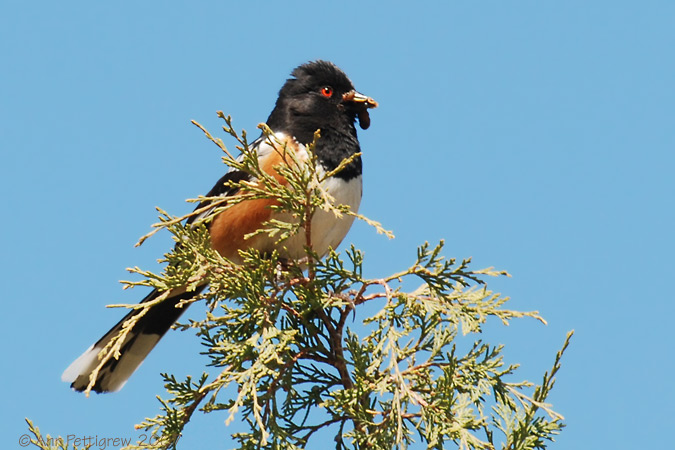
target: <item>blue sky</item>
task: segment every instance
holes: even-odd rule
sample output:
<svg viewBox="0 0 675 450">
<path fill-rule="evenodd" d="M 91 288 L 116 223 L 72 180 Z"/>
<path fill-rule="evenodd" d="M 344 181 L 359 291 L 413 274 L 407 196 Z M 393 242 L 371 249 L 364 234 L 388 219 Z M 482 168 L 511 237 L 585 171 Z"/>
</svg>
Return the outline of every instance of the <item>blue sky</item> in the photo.
<svg viewBox="0 0 675 450">
<path fill-rule="evenodd" d="M 369 130 L 360 133 L 365 165 L 363 212 L 396 232 L 392 242 L 359 223 L 345 239 L 366 251 L 368 275 L 385 275 L 412 262 L 418 244 L 446 239 L 446 256 L 474 258 L 475 267 L 496 266 L 514 277 L 495 280 L 491 287 L 512 297 L 511 308 L 540 311 L 550 325 L 518 320 L 507 328 L 490 322 L 486 338 L 507 344 L 506 360 L 523 364 L 521 376 L 538 381 L 570 328 L 577 331 L 550 399 L 569 425 L 550 448 L 667 448 L 671 444 L 673 389 L 672 285 L 674 269 L 675 124 L 675 2 L 553 1 L 345 2 L 280 2 L 267 6 L 219 1 L 190 2 L 40 3 L 5 0 L 0 7 L 0 149 L 0 184 L 4 195 L 3 250 L 0 259 L 5 311 L 0 319 L 3 365 L 2 448 L 17 448 L 27 416 L 50 434 L 139 438 L 132 426 L 159 410 L 154 395 L 162 392 L 160 371 L 195 374 L 202 371 L 198 340 L 186 332 L 169 335 L 120 393 L 85 399 L 59 380 L 64 367 L 122 316 L 103 305 L 136 301 L 143 292 L 121 291 L 118 280 L 127 278 L 126 266 L 150 268 L 170 245 L 169 236 L 159 235 L 137 250 L 132 246 L 156 219 L 155 205 L 179 215 L 191 208 L 183 200 L 205 193 L 224 171 L 218 151 L 189 121 L 194 118 L 216 133 L 220 124 L 214 113 L 220 109 L 233 116 L 237 127 L 251 131 L 268 116 L 281 85 L 295 65 L 317 58 L 333 60 L 349 74 L 358 89 L 380 101 Z M 197 416 L 185 431 L 184 448 L 231 448 L 224 415 Z"/>
</svg>

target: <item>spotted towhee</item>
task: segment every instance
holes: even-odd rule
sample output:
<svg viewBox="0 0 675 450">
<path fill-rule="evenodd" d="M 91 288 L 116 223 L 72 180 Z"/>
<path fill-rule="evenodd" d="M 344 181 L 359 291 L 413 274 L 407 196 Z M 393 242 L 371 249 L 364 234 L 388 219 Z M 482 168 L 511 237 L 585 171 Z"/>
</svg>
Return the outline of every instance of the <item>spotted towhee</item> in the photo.
<svg viewBox="0 0 675 450">
<path fill-rule="evenodd" d="M 297 67 L 281 89 L 275 107 L 266 122 L 274 136 L 263 136 L 252 144 L 257 153 L 260 169 L 278 178 L 278 172 L 273 169 L 284 162 L 276 144 L 281 143 L 301 159 L 307 155 L 305 146 L 314 141 L 315 131 L 320 130 L 320 137 L 316 143 L 315 152 L 321 170 L 328 172 L 337 168 L 342 161 L 360 151 L 355 124 L 357 117 L 362 130 L 370 126 L 368 109 L 377 107 L 377 103 L 371 98 L 358 93 L 345 73 L 332 63 L 324 61 L 315 61 Z M 242 262 L 238 250 L 253 248 L 265 253 L 277 250 L 282 258 L 297 259 L 304 257 L 305 236 L 295 235 L 280 243 L 263 232 L 245 239 L 276 214 L 270 207 L 274 201 L 265 199 L 243 201 L 223 210 L 215 209 L 197 217 L 203 219 L 206 214 L 214 214 L 207 223 L 212 246 L 224 257 L 235 263 Z M 174 289 L 165 300 L 154 306 L 139 319 L 122 344 L 119 359 L 110 358 L 98 373 L 92 389 L 97 392 L 118 391 L 186 308 L 175 308 L 179 302 L 197 295 L 205 286 L 194 290 Z M 335 200 L 336 204 L 348 205 L 354 212 L 359 208 L 362 192 L 362 159 L 357 156 L 339 172 L 324 181 L 324 188 Z M 319 210 L 313 215 L 311 231 L 314 250 L 319 256 L 338 246 L 350 228 L 353 217 L 344 215 L 339 218 L 333 213 Z M 98 363 L 97 355 L 121 330 L 125 321 L 138 313 L 134 309 L 66 369 L 62 376 L 77 391 L 86 390 L 90 375 Z M 236 193 L 229 181 L 253 180 L 249 174 L 234 169 L 221 178 L 206 197 L 227 197 Z M 160 291 L 154 289 L 142 302 L 152 301 L 162 295 Z M 187 222 L 196 221 L 194 215 Z"/>
</svg>

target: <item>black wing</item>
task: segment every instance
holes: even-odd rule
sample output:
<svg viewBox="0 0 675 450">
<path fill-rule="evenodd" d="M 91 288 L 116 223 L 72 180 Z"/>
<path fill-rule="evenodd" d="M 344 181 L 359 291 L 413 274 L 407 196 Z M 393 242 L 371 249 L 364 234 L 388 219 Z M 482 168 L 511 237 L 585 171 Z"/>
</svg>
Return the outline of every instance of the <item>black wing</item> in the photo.
<svg viewBox="0 0 675 450">
<path fill-rule="evenodd" d="M 250 175 L 241 171 L 230 171 L 218 180 L 211 190 L 207 193 L 206 197 L 227 197 L 235 194 L 238 192 L 238 188 L 227 185 L 228 182 L 237 183 L 244 180 L 250 180 Z M 186 223 L 191 224 L 197 220 L 207 217 L 212 213 L 212 208 L 199 214 L 189 217 Z M 204 200 L 198 204 L 195 210 L 205 207 L 213 201 L 209 200 Z M 210 226 L 210 221 L 206 226 Z M 223 204 L 218 205 L 222 206 Z"/>
</svg>

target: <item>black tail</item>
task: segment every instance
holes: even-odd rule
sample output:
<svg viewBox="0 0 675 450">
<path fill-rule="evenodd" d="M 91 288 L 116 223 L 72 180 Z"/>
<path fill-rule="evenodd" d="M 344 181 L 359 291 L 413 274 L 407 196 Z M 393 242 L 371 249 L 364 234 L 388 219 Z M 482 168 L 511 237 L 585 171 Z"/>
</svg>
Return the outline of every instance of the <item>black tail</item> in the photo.
<svg viewBox="0 0 675 450">
<path fill-rule="evenodd" d="M 127 336 L 120 350 L 121 355 L 118 359 L 110 358 L 99 372 L 92 390 L 99 393 L 117 391 L 123 387 L 126 382 L 163 336 L 182 314 L 186 308 L 175 308 L 181 300 L 189 299 L 200 293 L 206 286 L 202 286 L 193 291 L 187 292 L 183 289 L 178 289 L 162 302 L 152 308 L 142 317 L 138 321 Z M 98 353 L 119 333 L 125 321 L 139 312 L 132 310 L 91 347 L 73 362 L 64 372 L 62 376 L 63 381 L 72 382 L 71 387 L 77 391 L 83 391 L 88 386 L 90 374 L 99 362 Z M 150 294 L 143 299 L 141 303 L 155 300 L 161 293 L 154 289 Z"/>
</svg>

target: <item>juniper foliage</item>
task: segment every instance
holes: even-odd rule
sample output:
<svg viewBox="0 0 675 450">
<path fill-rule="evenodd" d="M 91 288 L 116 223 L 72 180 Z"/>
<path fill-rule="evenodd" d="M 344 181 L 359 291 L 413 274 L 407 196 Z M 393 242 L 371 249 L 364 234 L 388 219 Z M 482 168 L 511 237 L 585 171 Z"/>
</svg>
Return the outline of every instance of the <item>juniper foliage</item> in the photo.
<svg viewBox="0 0 675 450">
<path fill-rule="evenodd" d="M 227 425 L 236 420 L 246 424 L 246 430 L 231 435 L 239 449 L 296 449 L 319 446 L 318 436 L 332 435 L 336 449 L 402 449 L 410 447 L 477 449 L 543 449 L 564 426 L 562 417 L 546 403 L 572 333 L 568 334 L 550 369 L 539 384 L 514 380 L 518 365 L 504 362 L 501 348 L 481 340 L 482 329 L 491 316 L 507 326 L 514 318 L 532 318 L 546 323 L 536 312 L 521 312 L 505 308 L 508 298 L 487 289 L 486 278 L 507 275 L 504 271 L 471 268 L 470 260 L 445 259 L 442 245 L 421 244 L 410 266 L 385 278 L 365 278 L 365 255 L 353 246 L 342 253 L 332 251 L 323 259 L 312 251 L 311 217 L 319 209 L 364 220 L 380 232 L 392 237 L 381 225 L 335 202 L 321 187 L 321 182 L 341 169 L 349 160 L 329 174 L 319 170 L 310 144 L 308 161 L 301 161 L 279 142 L 278 149 L 286 163 L 276 169 L 288 182 L 284 184 L 262 170 L 244 132 L 236 133 L 229 118 L 220 112 L 225 132 L 236 140 L 241 156 L 236 159 L 223 142 L 195 123 L 222 150 L 225 164 L 253 175 L 257 182 L 229 182 L 239 193 L 225 202 L 220 198 L 197 198 L 194 202 L 214 202 L 180 218 L 160 210 L 160 222 L 138 244 L 160 229 L 168 229 L 178 245 L 165 256 L 166 268 L 160 275 L 136 267 L 129 270 L 142 276 L 142 281 L 126 282 L 126 287 L 140 285 L 166 290 L 186 284 L 194 288 L 208 283 L 208 289 L 188 302 L 206 304 L 206 317 L 176 326 L 183 330 L 194 330 L 200 338 L 211 369 L 201 375 L 180 380 L 170 374 L 163 374 L 167 395 L 160 399 L 160 413 L 136 426 L 152 434 L 149 442 L 132 445 L 129 449 L 176 449 L 178 439 L 195 413 L 224 413 Z M 214 206 L 224 210 L 239 202 L 260 198 L 275 199 L 274 209 L 286 212 L 292 221 L 271 221 L 256 233 L 266 233 L 282 241 L 292 234 L 303 233 L 306 239 L 306 257 L 299 261 L 281 260 L 278 254 L 263 255 L 251 250 L 242 253 L 244 265 L 233 265 L 210 247 L 205 223 L 186 227 L 184 219 Z M 101 364 L 118 353 L 125 331 L 103 352 Z M 163 297 L 152 303 L 127 306 L 147 310 Z M 265 138 L 275 140 L 271 131 L 261 124 Z M 135 320 L 131 319 L 124 330 L 130 330 Z"/>
</svg>

